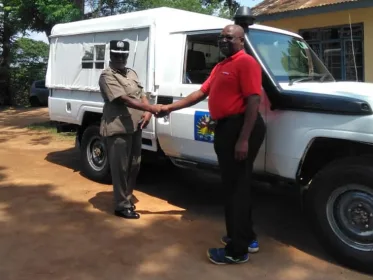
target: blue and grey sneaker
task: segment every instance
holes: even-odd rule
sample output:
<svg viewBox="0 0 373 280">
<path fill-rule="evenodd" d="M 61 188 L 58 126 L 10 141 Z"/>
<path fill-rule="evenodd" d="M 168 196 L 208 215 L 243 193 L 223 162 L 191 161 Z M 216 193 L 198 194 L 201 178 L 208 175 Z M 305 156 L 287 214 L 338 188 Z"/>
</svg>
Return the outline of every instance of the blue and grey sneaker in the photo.
<svg viewBox="0 0 373 280">
<path fill-rule="evenodd" d="M 239 264 L 247 262 L 249 258 L 248 254 L 235 258 L 226 254 L 225 248 L 212 248 L 207 251 L 207 255 L 209 259 L 212 263 L 220 265 L 227 264 Z"/>
<path fill-rule="evenodd" d="M 255 253 L 259 251 L 259 244 L 257 240 L 252 240 L 254 241 L 251 241 L 248 248 L 248 252 L 251 253 Z M 230 238 L 226 237 L 228 236 L 223 236 L 221 239 L 222 244 L 226 245 L 230 242 Z"/>
</svg>

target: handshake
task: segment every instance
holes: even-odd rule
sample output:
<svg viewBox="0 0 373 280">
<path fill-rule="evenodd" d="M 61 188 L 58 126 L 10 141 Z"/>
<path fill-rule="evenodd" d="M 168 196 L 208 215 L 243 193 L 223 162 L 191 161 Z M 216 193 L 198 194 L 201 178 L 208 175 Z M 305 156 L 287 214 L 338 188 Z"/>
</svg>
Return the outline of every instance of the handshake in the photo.
<svg viewBox="0 0 373 280">
<path fill-rule="evenodd" d="M 170 105 L 166 105 L 156 104 L 155 105 L 151 105 L 151 107 L 150 111 L 154 116 L 158 118 L 163 117 L 170 114 L 172 111 L 172 109 Z"/>
</svg>

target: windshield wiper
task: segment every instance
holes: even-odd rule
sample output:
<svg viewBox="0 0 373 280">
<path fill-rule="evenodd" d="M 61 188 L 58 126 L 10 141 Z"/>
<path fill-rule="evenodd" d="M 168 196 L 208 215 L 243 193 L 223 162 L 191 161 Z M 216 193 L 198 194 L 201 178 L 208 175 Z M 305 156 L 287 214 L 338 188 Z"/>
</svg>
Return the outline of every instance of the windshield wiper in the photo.
<svg viewBox="0 0 373 280">
<path fill-rule="evenodd" d="M 304 77 L 292 80 L 290 80 L 289 85 L 289 86 L 293 85 L 293 84 L 298 82 L 305 81 L 313 80 L 315 78 L 312 76 L 307 76 L 309 77 Z"/>
</svg>

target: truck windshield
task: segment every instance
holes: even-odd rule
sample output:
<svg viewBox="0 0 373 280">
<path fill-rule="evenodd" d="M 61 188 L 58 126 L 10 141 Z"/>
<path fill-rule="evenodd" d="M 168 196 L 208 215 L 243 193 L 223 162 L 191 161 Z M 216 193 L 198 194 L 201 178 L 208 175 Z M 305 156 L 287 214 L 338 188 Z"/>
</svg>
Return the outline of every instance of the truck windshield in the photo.
<svg viewBox="0 0 373 280">
<path fill-rule="evenodd" d="M 284 34 L 260 30 L 250 29 L 248 36 L 251 43 L 272 76 L 279 82 L 286 82 L 290 85 L 296 82 L 315 81 L 315 82 L 334 81 L 334 78 L 314 52 L 303 39 Z"/>
</svg>

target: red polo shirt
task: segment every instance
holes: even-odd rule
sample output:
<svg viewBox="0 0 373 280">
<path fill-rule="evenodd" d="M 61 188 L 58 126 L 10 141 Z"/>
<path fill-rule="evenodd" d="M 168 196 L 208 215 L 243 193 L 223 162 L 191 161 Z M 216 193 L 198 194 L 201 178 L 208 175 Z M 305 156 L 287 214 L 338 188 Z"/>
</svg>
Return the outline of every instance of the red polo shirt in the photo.
<svg viewBox="0 0 373 280">
<path fill-rule="evenodd" d="M 201 88 L 202 92 L 209 96 L 208 103 L 210 114 L 213 119 L 217 120 L 231 115 L 243 113 L 246 109 L 246 97 L 255 94 L 261 95 L 262 77 L 261 67 L 258 62 L 251 56 L 247 54 L 242 49 L 241 51 L 219 63 L 214 67 L 209 77 L 204 83 Z"/>
</svg>

